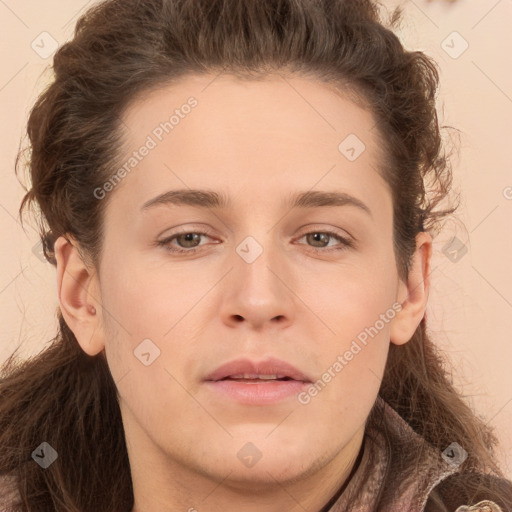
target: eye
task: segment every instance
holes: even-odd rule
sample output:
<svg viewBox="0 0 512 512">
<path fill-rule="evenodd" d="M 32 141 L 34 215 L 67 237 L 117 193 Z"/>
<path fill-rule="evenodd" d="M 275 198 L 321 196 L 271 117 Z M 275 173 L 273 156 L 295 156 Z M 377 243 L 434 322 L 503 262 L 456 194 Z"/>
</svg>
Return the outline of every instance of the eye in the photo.
<svg viewBox="0 0 512 512">
<path fill-rule="evenodd" d="M 209 232 L 204 232 L 184 231 L 173 235 L 157 242 L 157 245 L 163 247 L 168 251 L 172 253 L 183 254 L 193 254 L 201 247 L 200 242 L 202 237 L 206 237 L 211 238 Z M 331 231 L 311 231 L 302 235 L 299 240 L 306 237 L 310 243 L 316 244 L 319 243 L 321 247 L 309 247 L 315 252 L 327 252 L 344 250 L 348 248 L 354 247 L 354 243 L 349 239 Z M 330 248 L 321 245 L 329 242 L 329 238 L 338 240 L 341 244 Z M 179 245 L 171 245 L 175 240 Z"/>
<path fill-rule="evenodd" d="M 186 231 L 184 232 L 175 234 L 162 240 L 157 242 L 157 246 L 162 246 L 171 253 L 185 253 L 190 254 L 196 252 L 200 246 L 199 243 L 202 236 L 209 237 L 209 233 L 201 232 Z M 180 245 L 183 244 L 185 248 L 176 247 L 170 245 L 175 239 Z"/>
<path fill-rule="evenodd" d="M 331 231 L 312 231 L 302 235 L 299 239 L 306 237 L 309 242 L 315 244 L 320 244 L 320 248 L 315 246 L 309 248 L 315 252 L 327 252 L 345 250 L 354 247 L 354 243 L 349 239 Z M 333 238 L 341 242 L 341 244 L 330 248 L 325 248 L 329 246 L 321 246 L 326 242 L 328 244 L 329 238 Z"/>
</svg>

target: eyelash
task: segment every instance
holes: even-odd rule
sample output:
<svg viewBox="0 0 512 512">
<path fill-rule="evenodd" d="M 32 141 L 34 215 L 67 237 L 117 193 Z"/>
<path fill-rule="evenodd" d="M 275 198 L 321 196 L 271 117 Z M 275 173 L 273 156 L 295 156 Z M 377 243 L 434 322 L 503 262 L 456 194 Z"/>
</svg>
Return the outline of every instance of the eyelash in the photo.
<svg viewBox="0 0 512 512">
<path fill-rule="evenodd" d="M 354 247 L 354 243 L 350 240 L 332 231 L 311 231 L 305 233 L 299 237 L 299 239 L 309 234 L 324 234 L 337 239 L 342 242 L 341 246 L 333 248 L 323 248 L 309 247 L 310 250 L 317 253 L 347 250 Z M 163 240 L 157 242 L 157 246 L 161 246 L 170 253 L 185 254 L 192 254 L 198 251 L 201 247 L 201 246 L 185 249 L 170 248 L 170 242 L 179 236 L 189 234 L 197 234 L 206 236 L 210 236 L 210 233 L 198 231 L 186 231 L 179 233 L 177 233 Z"/>
</svg>

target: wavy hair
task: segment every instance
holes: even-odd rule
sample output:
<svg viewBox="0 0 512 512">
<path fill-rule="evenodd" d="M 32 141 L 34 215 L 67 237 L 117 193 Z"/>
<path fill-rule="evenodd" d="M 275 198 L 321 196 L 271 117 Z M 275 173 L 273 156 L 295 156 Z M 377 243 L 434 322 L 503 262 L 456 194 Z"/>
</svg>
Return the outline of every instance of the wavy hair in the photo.
<svg viewBox="0 0 512 512">
<path fill-rule="evenodd" d="M 99 202 L 92 192 L 107 181 L 119 164 L 123 139 L 120 118 L 127 106 L 143 94 L 191 74 L 228 72 L 242 79 L 255 80 L 274 72 L 312 77 L 345 93 L 373 113 L 384 154 L 381 171 L 392 192 L 394 249 L 399 276 L 406 280 L 418 231 L 439 232 L 444 217 L 454 213 L 458 205 L 442 207 L 452 188 L 450 156 L 444 146 L 435 105 L 439 78 L 436 62 L 420 51 L 407 51 L 394 32 L 403 14 L 398 7 L 384 21 L 379 3 L 368 0 L 106 0 L 91 7 L 78 19 L 73 38 L 58 49 L 53 60 L 53 79 L 32 107 L 27 124 L 28 146 L 17 153 L 16 173 L 24 163 L 31 181 L 19 209 L 20 216 L 34 209 L 46 259 L 55 266 L 54 243 L 60 235 L 74 237 L 85 259 L 97 266 L 101 258 L 104 213 L 109 197 Z M 49 346 L 35 357 L 21 361 L 14 352 L 2 367 L 0 383 L 0 473 L 9 478 L 20 497 L 12 508 L 17 512 L 75 512 L 130 511 L 133 504 L 133 489 L 117 390 L 104 357 L 84 354 L 58 308 L 59 330 Z M 379 394 L 427 441 L 442 451 L 455 440 L 470 454 L 460 469 L 466 472 L 490 471 L 502 475 L 493 458 L 497 440 L 489 426 L 473 412 L 452 385 L 446 362 L 433 344 L 424 318 L 410 341 L 402 346 L 391 345 Z M 43 439 L 56 449 L 60 457 L 43 472 L 30 456 Z M 499 490 L 485 483 L 491 497 L 499 497 Z"/>
</svg>

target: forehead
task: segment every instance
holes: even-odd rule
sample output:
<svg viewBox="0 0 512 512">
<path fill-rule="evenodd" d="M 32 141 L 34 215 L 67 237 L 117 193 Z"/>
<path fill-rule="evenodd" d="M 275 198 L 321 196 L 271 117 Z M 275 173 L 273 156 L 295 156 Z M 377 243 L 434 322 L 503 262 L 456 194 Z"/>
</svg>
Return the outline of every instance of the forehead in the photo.
<svg viewBox="0 0 512 512">
<path fill-rule="evenodd" d="M 387 188 L 378 171 L 381 164 L 381 149 L 373 116 L 370 112 L 327 85 L 309 78 L 276 75 L 259 80 L 242 80 L 229 75 L 189 75 L 179 81 L 140 95 L 125 111 L 122 117 L 125 128 L 125 152 L 121 160 L 129 174 L 116 188 L 116 195 L 122 191 L 140 205 L 167 189 L 202 188 L 221 189 L 231 196 L 255 195 L 264 200 L 289 191 L 319 189 L 352 191 L 354 195 L 370 195 L 375 203 Z"/>
<path fill-rule="evenodd" d="M 320 82 L 312 78 L 295 76 L 273 75 L 257 80 L 240 79 L 231 75 L 204 75 L 190 74 L 178 81 L 140 94 L 126 108 L 122 117 L 132 139 L 149 134 L 159 139 L 172 132 L 179 139 L 179 132 L 193 131 L 197 137 L 205 137 L 189 143 L 207 142 L 206 137 L 215 140 L 229 133 L 231 145 L 241 138 L 246 139 L 250 135 L 259 135 L 258 140 L 254 140 L 254 145 L 276 137 L 280 139 L 288 137 L 315 145 L 322 142 L 325 147 L 337 148 L 337 143 L 350 130 L 363 141 L 370 143 L 374 135 L 375 122 L 372 113 L 362 105 L 351 91 Z"/>
</svg>

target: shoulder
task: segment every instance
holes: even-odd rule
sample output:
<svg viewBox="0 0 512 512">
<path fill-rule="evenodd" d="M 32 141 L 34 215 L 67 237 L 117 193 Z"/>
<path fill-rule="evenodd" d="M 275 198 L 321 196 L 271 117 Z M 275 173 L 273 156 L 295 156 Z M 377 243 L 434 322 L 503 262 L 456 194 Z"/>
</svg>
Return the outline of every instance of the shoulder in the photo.
<svg viewBox="0 0 512 512">
<path fill-rule="evenodd" d="M 391 506 L 407 504 L 410 510 L 416 510 L 424 512 L 512 512 L 512 482 L 491 473 L 482 473 L 466 471 L 446 461 L 438 450 L 415 432 L 398 414 L 393 408 L 383 400 L 379 400 L 372 414 L 369 429 L 380 448 L 379 454 L 386 462 L 386 475 L 382 482 L 383 491 L 380 497 L 382 501 L 390 510 Z"/>
<path fill-rule="evenodd" d="M 490 474 L 474 473 L 456 473 L 448 476 L 435 486 L 429 494 L 424 512 L 512 512 L 512 482 Z"/>
</svg>

